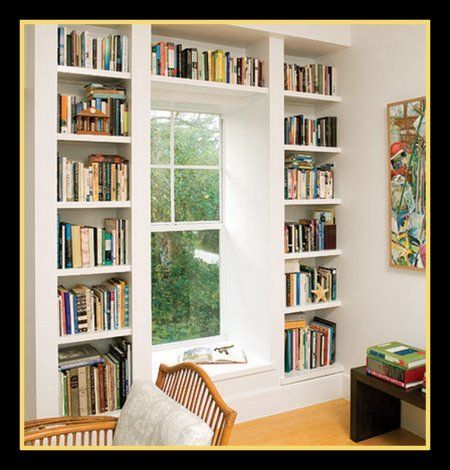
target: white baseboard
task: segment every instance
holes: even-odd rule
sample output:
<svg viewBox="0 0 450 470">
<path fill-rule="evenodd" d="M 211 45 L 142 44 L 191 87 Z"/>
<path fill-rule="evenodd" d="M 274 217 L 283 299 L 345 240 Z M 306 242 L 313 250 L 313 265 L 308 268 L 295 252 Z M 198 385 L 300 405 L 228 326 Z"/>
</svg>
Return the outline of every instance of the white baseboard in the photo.
<svg viewBox="0 0 450 470">
<path fill-rule="evenodd" d="M 337 399 L 342 397 L 342 374 L 339 373 L 314 380 L 287 385 L 280 387 L 269 388 L 262 390 L 249 393 L 242 393 L 231 396 L 224 397 L 229 405 L 238 412 L 237 422 L 242 422 L 264 417 L 332 400 Z"/>
</svg>

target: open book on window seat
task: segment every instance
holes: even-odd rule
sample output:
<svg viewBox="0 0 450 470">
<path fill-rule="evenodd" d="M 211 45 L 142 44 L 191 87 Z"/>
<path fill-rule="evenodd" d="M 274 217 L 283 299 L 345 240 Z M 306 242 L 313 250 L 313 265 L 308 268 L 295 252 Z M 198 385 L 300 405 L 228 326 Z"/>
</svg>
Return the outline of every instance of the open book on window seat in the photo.
<svg viewBox="0 0 450 470">
<path fill-rule="evenodd" d="M 223 346 L 214 348 L 210 347 L 195 347 L 181 352 L 179 358 L 180 362 L 188 361 L 200 364 L 230 364 L 247 363 L 247 358 L 244 350 L 230 346 Z"/>
</svg>

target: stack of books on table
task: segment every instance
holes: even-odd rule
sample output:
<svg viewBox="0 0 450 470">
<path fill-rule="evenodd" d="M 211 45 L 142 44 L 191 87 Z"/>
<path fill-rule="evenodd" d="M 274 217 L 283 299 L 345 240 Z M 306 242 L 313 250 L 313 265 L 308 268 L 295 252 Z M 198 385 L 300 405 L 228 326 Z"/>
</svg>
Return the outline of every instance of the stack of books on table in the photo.
<svg viewBox="0 0 450 470">
<path fill-rule="evenodd" d="M 59 411 L 61 416 L 84 416 L 117 410 L 123 407 L 131 385 L 131 343 L 123 338 L 116 338 L 109 346 L 109 351 L 105 354 L 101 354 L 94 346 L 87 344 L 66 347 L 59 350 Z"/>
<path fill-rule="evenodd" d="M 426 356 L 424 351 L 420 349 L 406 345 L 402 343 L 393 341 L 367 348 L 367 373 L 381 379 L 407 390 L 422 385 L 425 371 Z"/>
</svg>

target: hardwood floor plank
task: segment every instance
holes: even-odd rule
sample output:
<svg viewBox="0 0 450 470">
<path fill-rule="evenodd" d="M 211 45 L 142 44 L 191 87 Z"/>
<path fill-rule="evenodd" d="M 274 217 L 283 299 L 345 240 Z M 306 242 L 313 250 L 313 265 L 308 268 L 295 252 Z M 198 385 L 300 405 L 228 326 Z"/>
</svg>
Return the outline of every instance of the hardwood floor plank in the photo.
<svg viewBox="0 0 450 470">
<path fill-rule="evenodd" d="M 358 443 L 353 442 L 349 437 L 350 409 L 350 403 L 343 399 L 339 399 L 308 407 L 237 424 L 234 427 L 231 438 L 230 445 L 256 445 L 267 446 L 271 445 L 322 446 L 335 446 L 350 445 L 354 446 L 369 445 L 425 445 L 425 440 L 403 429 L 396 430 Z"/>
</svg>

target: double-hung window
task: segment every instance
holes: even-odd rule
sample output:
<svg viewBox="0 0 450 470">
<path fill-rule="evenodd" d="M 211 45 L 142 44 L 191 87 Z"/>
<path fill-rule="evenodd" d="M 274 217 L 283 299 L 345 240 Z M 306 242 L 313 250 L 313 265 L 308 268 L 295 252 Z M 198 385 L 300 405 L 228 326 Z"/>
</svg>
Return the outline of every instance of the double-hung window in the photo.
<svg viewBox="0 0 450 470">
<path fill-rule="evenodd" d="M 220 115 L 185 111 L 153 110 L 151 121 L 151 215 L 152 311 L 152 336 L 154 345 L 178 342 L 201 338 L 214 337 L 221 334 L 220 289 L 220 244 L 222 228 L 221 198 L 222 164 L 222 128 Z"/>
</svg>

